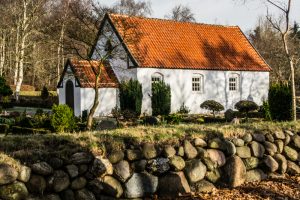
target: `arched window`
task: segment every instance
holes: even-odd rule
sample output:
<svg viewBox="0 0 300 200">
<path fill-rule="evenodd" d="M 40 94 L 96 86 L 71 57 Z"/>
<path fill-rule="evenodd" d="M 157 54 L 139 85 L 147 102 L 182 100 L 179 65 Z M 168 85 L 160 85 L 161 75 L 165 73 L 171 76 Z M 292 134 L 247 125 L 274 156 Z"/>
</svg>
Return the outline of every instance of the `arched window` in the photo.
<svg viewBox="0 0 300 200">
<path fill-rule="evenodd" d="M 151 80 L 152 84 L 158 82 L 163 81 L 163 75 L 157 72 L 155 73 L 151 76 Z"/>
<path fill-rule="evenodd" d="M 192 81 L 192 91 L 195 92 L 203 93 L 204 91 L 204 76 L 201 74 L 193 74 Z"/>
<path fill-rule="evenodd" d="M 229 83 L 228 81 L 229 85 L 229 91 L 239 91 L 239 84 L 240 86 L 239 81 L 240 83 L 239 75 L 237 74 L 231 74 L 229 77 Z"/>
</svg>

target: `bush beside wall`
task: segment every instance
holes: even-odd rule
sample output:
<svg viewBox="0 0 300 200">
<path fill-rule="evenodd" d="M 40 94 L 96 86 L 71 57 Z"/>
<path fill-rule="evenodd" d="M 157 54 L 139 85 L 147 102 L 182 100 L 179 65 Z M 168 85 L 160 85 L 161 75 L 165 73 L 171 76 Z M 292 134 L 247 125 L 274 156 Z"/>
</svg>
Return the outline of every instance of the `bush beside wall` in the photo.
<svg viewBox="0 0 300 200">
<path fill-rule="evenodd" d="M 171 111 L 171 91 L 170 86 L 161 81 L 162 82 L 157 82 L 152 84 L 152 94 L 151 98 L 152 108 L 152 114 L 153 116 L 164 115 L 169 115 Z"/>
</svg>

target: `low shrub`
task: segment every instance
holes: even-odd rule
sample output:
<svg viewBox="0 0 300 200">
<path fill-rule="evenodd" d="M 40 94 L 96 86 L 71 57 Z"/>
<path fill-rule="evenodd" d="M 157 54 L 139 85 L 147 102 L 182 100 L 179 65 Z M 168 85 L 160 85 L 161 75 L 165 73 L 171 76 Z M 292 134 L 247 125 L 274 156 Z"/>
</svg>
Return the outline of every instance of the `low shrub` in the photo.
<svg viewBox="0 0 300 200">
<path fill-rule="evenodd" d="M 246 118 L 248 118 L 248 114 L 250 111 L 254 111 L 258 110 L 259 107 L 258 106 L 255 102 L 247 100 L 242 100 L 238 102 L 237 102 L 234 107 L 240 112 L 245 114 L 246 116 Z"/>
<path fill-rule="evenodd" d="M 52 126 L 55 131 L 58 132 L 73 131 L 76 126 L 73 111 L 69 106 L 65 105 L 55 105 L 52 107 L 51 124 Z"/>
<path fill-rule="evenodd" d="M 6 82 L 7 81 L 3 78 L 5 77 L 0 76 L 0 101 L 2 97 L 6 97 L 12 95 L 13 93 L 12 89 L 10 87 Z"/>
<path fill-rule="evenodd" d="M 237 112 L 233 111 L 232 109 L 228 109 L 224 114 L 225 119 L 227 122 L 231 122 L 236 116 L 237 118 Z"/>
<path fill-rule="evenodd" d="M 0 133 L 5 134 L 7 134 L 9 129 L 9 125 L 7 124 L 0 124 Z"/>
<path fill-rule="evenodd" d="M 179 114 L 173 113 L 175 114 L 170 114 L 170 115 L 163 117 L 165 118 L 163 119 L 167 121 L 167 123 L 172 124 L 178 124 L 182 122 L 183 116 L 180 114 Z"/>
<path fill-rule="evenodd" d="M 15 123 L 15 119 L 12 118 L 8 118 L 0 117 L 0 124 L 14 125 Z"/>
<path fill-rule="evenodd" d="M 215 112 L 219 112 L 223 110 L 224 110 L 224 106 L 218 102 L 214 100 L 206 100 L 208 101 L 204 101 L 200 106 L 203 110 L 204 109 L 212 111 L 214 118 L 215 116 Z"/>
<path fill-rule="evenodd" d="M 160 123 L 160 119 L 158 117 L 150 116 L 145 116 L 143 119 L 143 124 L 148 125 L 159 125 Z"/>
<path fill-rule="evenodd" d="M 152 84 L 152 94 L 151 98 L 152 104 L 152 114 L 153 116 L 164 115 L 169 115 L 171 110 L 171 91 L 170 86 L 163 82 L 164 81 L 160 81 Z"/>
<path fill-rule="evenodd" d="M 30 134 L 48 134 L 52 132 L 50 130 L 42 129 L 30 128 L 26 128 L 18 126 L 12 126 L 11 129 L 12 133 L 15 134 L 25 135 Z"/>
<path fill-rule="evenodd" d="M 177 112 L 177 113 L 182 114 L 187 114 L 191 111 L 190 110 L 187 106 L 184 105 L 186 104 L 183 103 Z"/>
<path fill-rule="evenodd" d="M 20 126 L 26 128 L 33 128 L 34 126 L 34 125 L 31 119 L 27 117 L 22 117 L 18 124 Z"/>
</svg>

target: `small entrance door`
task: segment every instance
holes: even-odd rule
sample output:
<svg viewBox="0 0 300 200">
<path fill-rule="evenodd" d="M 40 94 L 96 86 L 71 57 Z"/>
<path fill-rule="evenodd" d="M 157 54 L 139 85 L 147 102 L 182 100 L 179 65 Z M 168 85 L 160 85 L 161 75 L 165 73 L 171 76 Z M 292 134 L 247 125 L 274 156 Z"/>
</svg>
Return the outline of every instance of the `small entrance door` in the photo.
<svg viewBox="0 0 300 200">
<path fill-rule="evenodd" d="M 66 94 L 65 92 L 66 98 L 66 105 L 67 105 L 74 110 L 74 86 L 72 81 L 70 80 L 68 80 L 66 84 Z"/>
</svg>

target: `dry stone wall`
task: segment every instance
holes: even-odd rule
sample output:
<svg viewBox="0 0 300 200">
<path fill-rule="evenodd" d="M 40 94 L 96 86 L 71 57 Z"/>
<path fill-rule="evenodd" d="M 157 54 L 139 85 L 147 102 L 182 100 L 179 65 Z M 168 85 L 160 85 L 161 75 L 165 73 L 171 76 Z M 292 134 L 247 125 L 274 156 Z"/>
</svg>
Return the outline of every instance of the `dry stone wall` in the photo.
<svg viewBox="0 0 300 200">
<path fill-rule="evenodd" d="M 52 158 L 46 161 L 38 162 L 30 166 L 23 166 L 18 170 L 4 163 L 0 163 L 0 199 L 7 200 L 19 200 L 23 199 L 30 200 L 44 199 L 49 200 L 77 200 L 114 199 L 118 198 L 131 199 L 157 196 L 161 198 L 172 198 L 193 193 L 208 193 L 213 191 L 216 186 L 221 187 L 225 186 L 233 188 L 241 185 L 247 182 L 260 181 L 271 176 L 287 174 L 292 175 L 300 174 L 299 164 L 300 160 L 300 135 L 289 131 L 284 131 L 266 135 L 260 133 L 248 134 L 241 138 L 224 139 L 220 138 L 214 138 L 207 141 L 197 138 L 191 140 L 185 139 L 180 146 L 145 144 L 138 146 L 129 145 L 128 149 L 114 151 L 105 156 L 94 156 L 90 153 L 84 152 L 75 153 L 68 159 Z"/>
</svg>

